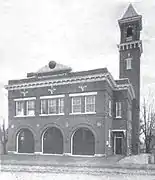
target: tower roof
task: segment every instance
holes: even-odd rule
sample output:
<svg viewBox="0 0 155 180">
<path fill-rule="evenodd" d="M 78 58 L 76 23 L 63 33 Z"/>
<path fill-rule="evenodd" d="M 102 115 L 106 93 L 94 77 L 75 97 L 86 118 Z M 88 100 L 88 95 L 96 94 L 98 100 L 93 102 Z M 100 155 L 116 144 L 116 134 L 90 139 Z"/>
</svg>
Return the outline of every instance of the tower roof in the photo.
<svg viewBox="0 0 155 180">
<path fill-rule="evenodd" d="M 142 16 L 138 14 L 131 3 L 130 3 L 127 9 L 122 18 L 118 20 L 119 26 L 120 26 L 125 23 L 136 21 L 138 21 L 140 29 L 141 31 L 142 27 Z"/>
<path fill-rule="evenodd" d="M 131 3 L 130 3 L 125 13 L 122 18 L 123 19 L 129 18 L 137 16 L 139 16 Z"/>
</svg>

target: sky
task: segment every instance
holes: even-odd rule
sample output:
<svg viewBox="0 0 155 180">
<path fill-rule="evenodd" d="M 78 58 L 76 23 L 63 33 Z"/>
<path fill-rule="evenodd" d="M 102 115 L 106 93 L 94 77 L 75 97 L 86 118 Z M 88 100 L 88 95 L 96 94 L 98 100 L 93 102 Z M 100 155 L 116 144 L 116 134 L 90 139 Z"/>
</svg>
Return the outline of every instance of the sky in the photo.
<svg viewBox="0 0 155 180">
<path fill-rule="evenodd" d="M 155 0 L 134 0 L 130 1 L 126 0 L 32 0 L 0 0 L 0 82 L 0 118 L 4 117 L 7 120 L 7 92 L 4 87 L 10 79 L 16 79 L 25 78 L 27 72 L 35 72 L 51 60 L 70 66 L 75 71 L 87 70 L 96 68 L 107 67 L 109 71 L 115 79 L 118 79 L 119 71 L 119 54 L 117 46 L 120 41 L 120 33 L 117 20 L 120 19 L 125 12 L 129 4 L 132 3 L 137 12 L 143 16 L 143 29 L 141 33 L 141 38 L 143 42 L 143 53 L 141 57 L 141 97 L 148 95 L 148 92 L 155 93 L 155 23 L 154 19 L 155 15 Z"/>
</svg>

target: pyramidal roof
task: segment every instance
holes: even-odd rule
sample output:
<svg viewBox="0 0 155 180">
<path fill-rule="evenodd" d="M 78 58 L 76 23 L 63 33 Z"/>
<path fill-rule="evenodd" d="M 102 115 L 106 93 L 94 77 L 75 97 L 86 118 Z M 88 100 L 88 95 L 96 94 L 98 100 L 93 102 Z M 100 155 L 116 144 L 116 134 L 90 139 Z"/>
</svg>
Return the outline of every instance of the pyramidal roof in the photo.
<svg viewBox="0 0 155 180">
<path fill-rule="evenodd" d="M 129 18 L 137 16 L 139 16 L 135 10 L 131 3 L 130 4 L 128 7 L 128 8 L 122 18 L 123 19 Z"/>
</svg>

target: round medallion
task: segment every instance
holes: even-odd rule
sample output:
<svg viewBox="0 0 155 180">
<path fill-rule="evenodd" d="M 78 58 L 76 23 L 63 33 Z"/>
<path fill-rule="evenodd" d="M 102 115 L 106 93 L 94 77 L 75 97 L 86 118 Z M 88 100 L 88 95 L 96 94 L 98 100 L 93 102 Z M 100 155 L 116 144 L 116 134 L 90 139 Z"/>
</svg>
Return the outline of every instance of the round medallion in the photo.
<svg viewBox="0 0 155 180">
<path fill-rule="evenodd" d="M 101 127 L 101 122 L 97 122 L 97 127 Z"/>
<path fill-rule="evenodd" d="M 14 128 L 14 125 L 12 123 L 11 128 Z"/>
<path fill-rule="evenodd" d="M 69 123 L 67 121 L 65 125 L 67 127 L 69 127 Z"/>
<path fill-rule="evenodd" d="M 49 63 L 49 67 L 50 69 L 54 69 L 56 66 L 56 62 L 54 61 L 50 61 Z"/>
</svg>

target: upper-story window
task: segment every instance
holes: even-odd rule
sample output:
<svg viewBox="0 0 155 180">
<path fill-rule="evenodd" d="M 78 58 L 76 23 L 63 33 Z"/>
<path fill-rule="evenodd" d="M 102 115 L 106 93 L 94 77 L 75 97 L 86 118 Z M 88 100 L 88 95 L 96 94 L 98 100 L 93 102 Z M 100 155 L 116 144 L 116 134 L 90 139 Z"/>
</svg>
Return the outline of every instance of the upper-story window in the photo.
<svg viewBox="0 0 155 180">
<path fill-rule="evenodd" d="M 116 102 L 116 118 L 121 118 L 122 116 L 122 103 L 120 102 Z"/>
<path fill-rule="evenodd" d="M 132 69 L 132 58 L 127 58 L 126 61 L 126 68 L 127 70 Z"/>
<path fill-rule="evenodd" d="M 63 98 L 59 98 L 58 101 L 58 112 L 59 114 L 63 114 L 64 112 L 64 99 Z"/>
<path fill-rule="evenodd" d="M 108 108 L 108 112 L 109 116 L 112 116 L 112 103 L 111 99 L 109 99 Z"/>
<path fill-rule="evenodd" d="M 35 101 L 33 100 L 29 100 L 27 101 L 26 102 L 26 108 L 27 106 L 26 111 L 26 115 L 30 116 L 34 116 L 35 114 Z"/>
<path fill-rule="evenodd" d="M 96 98 L 97 92 L 84 92 L 80 93 L 77 93 L 69 94 L 69 97 L 71 97 L 71 114 L 95 114 L 96 112 L 96 104 L 95 100 Z"/>
<path fill-rule="evenodd" d="M 87 113 L 91 112 L 95 112 L 95 96 L 93 95 L 89 96 L 85 96 L 85 112 L 89 112 Z"/>
<path fill-rule="evenodd" d="M 72 113 L 81 113 L 81 97 L 72 97 Z"/>
<path fill-rule="evenodd" d="M 35 103 L 36 97 L 25 97 L 27 98 L 22 98 L 14 99 L 15 103 L 15 116 L 34 116 L 35 114 Z"/>
<path fill-rule="evenodd" d="M 47 100 L 43 99 L 41 101 L 41 114 L 47 114 Z"/>
<path fill-rule="evenodd" d="M 50 114 L 48 115 L 57 114 L 64 114 L 64 95 L 54 95 L 52 96 L 44 96 L 40 97 L 41 101 L 40 104 L 41 102 L 41 107 L 40 111 L 41 115 L 46 115 Z"/>
<path fill-rule="evenodd" d="M 15 115 L 18 116 L 23 116 L 24 114 L 24 101 L 16 101 L 15 107 L 16 105 L 16 110 Z"/>
<path fill-rule="evenodd" d="M 57 108 L 56 104 L 57 105 L 56 103 L 56 99 L 49 99 L 48 102 L 48 114 L 56 114 L 57 112 L 56 106 Z"/>
</svg>

